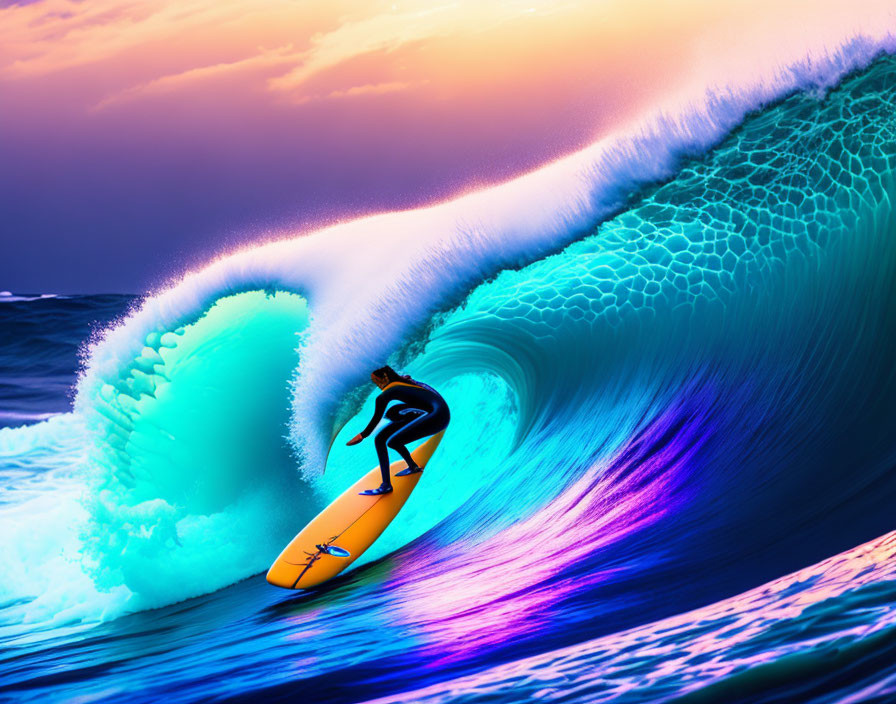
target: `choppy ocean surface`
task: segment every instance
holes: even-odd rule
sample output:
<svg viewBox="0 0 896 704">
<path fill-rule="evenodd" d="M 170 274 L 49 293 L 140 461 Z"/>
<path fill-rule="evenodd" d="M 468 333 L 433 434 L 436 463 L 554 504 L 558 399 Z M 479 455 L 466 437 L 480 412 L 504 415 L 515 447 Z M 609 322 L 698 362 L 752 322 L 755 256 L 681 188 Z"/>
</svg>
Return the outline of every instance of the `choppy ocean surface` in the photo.
<svg viewBox="0 0 896 704">
<path fill-rule="evenodd" d="M 707 106 L 589 150 L 510 184 L 429 209 L 380 216 L 238 252 L 145 297 L 0 295 L 0 695 L 10 701 L 142 701 L 463 702 L 896 702 L 896 59 L 861 41 L 754 91 L 707 98 Z M 293 534 L 374 462 L 372 446 L 344 447 L 372 411 L 369 369 L 388 361 L 441 389 L 452 408 L 453 423 L 408 506 L 355 568 L 315 591 L 291 593 L 267 585 L 262 574 Z M 350 256 L 372 240 L 390 257 Z"/>
</svg>

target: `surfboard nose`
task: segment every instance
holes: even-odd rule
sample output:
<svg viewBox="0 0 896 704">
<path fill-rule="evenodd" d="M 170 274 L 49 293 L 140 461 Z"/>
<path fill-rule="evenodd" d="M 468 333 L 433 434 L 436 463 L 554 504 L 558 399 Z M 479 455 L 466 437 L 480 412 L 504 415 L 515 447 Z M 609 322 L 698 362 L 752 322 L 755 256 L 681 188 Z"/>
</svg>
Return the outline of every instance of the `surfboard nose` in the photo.
<svg viewBox="0 0 896 704">
<path fill-rule="evenodd" d="M 266 575 L 267 582 L 275 586 L 286 588 L 291 588 L 292 584 L 295 580 L 295 576 L 292 569 L 287 570 L 283 563 L 277 562 L 271 566 Z"/>
</svg>

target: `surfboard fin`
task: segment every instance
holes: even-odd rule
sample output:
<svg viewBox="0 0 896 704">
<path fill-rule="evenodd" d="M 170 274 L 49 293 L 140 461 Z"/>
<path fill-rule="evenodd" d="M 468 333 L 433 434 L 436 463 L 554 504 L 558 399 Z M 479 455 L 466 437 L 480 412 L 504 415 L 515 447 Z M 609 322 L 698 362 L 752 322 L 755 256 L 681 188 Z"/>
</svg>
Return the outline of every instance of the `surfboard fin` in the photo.
<svg viewBox="0 0 896 704">
<path fill-rule="evenodd" d="M 328 554 L 332 556 L 346 558 L 351 556 L 351 553 L 347 550 L 338 546 L 332 545 L 318 544 L 320 545 L 316 545 L 317 549 L 322 553 Z"/>
</svg>

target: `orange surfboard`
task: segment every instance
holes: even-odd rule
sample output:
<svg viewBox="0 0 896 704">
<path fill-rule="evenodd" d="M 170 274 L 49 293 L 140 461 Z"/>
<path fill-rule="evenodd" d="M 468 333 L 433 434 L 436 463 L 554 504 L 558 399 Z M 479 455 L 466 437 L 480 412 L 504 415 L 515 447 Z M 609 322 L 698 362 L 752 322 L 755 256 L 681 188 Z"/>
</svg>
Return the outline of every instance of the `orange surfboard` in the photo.
<svg viewBox="0 0 896 704">
<path fill-rule="evenodd" d="M 391 464 L 393 492 L 378 496 L 361 496 L 358 491 L 375 488 L 382 482 L 379 466 L 372 469 L 319 514 L 287 545 L 267 572 L 267 581 L 273 585 L 289 589 L 305 589 L 316 586 L 339 574 L 370 547 L 400 511 L 420 479 L 421 473 L 400 477 L 394 475 L 407 466 L 402 459 Z M 425 467 L 444 435 L 442 431 L 424 442 L 411 453 L 418 466 Z"/>
</svg>

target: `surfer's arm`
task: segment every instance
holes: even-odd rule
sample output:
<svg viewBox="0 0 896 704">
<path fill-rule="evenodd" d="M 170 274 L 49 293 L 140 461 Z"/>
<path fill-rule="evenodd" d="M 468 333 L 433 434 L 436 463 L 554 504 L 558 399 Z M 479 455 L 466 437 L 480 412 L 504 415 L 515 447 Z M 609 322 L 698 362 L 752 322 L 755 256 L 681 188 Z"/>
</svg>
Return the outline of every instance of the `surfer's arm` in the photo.
<svg viewBox="0 0 896 704">
<path fill-rule="evenodd" d="M 389 402 L 395 399 L 396 395 L 392 388 L 383 392 L 377 397 L 373 416 L 368 424 L 359 434 L 363 438 L 368 437 L 373 431 L 382 419 Z"/>
</svg>

